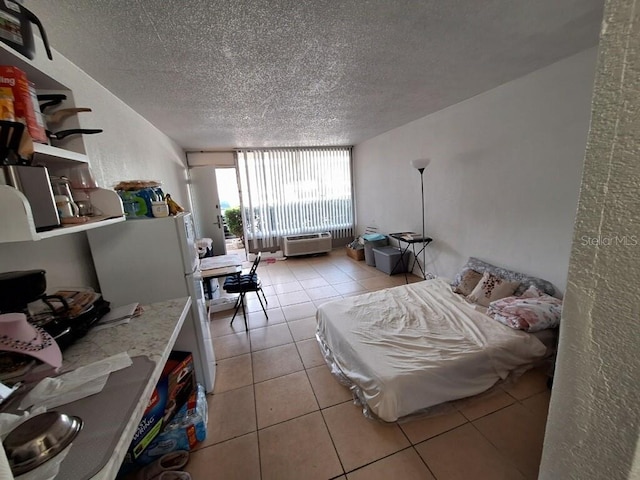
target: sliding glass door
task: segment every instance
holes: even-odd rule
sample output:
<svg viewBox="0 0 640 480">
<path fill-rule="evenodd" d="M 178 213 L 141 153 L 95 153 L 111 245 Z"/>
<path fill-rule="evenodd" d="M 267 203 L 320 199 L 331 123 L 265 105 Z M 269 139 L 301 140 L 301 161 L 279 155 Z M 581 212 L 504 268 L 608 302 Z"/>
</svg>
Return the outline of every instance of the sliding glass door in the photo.
<svg viewBox="0 0 640 480">
<path fill-rule="evenodd" d="M 246 240 L 253 241 L 253 247 L 278 245 L 283 235 L 323 232 L 331 232 L 334 238 L 351 238 L 353 234 L 353 213 L 350 147 L 286 148 L 237 150 L 238 171 L 240 180 Z"/>
</svg>

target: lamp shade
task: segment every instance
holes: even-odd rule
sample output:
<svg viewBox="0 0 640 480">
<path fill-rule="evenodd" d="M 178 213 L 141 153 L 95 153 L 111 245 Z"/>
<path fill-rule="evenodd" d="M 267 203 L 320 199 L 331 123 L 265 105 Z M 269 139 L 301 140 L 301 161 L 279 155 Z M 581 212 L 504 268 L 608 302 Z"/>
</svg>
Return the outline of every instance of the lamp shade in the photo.
<svg viewBox="0 0 640 480">
<path fill-rule="evenodd" d="M 410 162 L 413 167 L 419 170 L 424 170 L 430 163 L 431 159 L 427 158 L 423 158 L 421 159 L 415 159 Z"/>
</svg>

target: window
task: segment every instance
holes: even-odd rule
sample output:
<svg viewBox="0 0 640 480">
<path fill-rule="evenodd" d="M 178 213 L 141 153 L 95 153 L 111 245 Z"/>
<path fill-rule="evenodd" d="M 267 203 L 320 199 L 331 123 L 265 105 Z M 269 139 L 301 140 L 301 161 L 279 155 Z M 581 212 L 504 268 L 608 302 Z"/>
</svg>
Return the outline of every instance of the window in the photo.
<svg viewBox="0 0 640 480">
<path fill-rule="evenodd" d="M 291 148 L 239 150 L 237 154 L 245 233 L 246 240 L 253 240 L 256 247 L 258 240 L 262 240 L 262 246 L 275 246 L 283 235 L 310 233 L 330 231 L 336 238 L 348 238 L 353 236 L 353 213 L 351 175 L 351 147 L 332 147 L 328 148 Z"/>
</svg>

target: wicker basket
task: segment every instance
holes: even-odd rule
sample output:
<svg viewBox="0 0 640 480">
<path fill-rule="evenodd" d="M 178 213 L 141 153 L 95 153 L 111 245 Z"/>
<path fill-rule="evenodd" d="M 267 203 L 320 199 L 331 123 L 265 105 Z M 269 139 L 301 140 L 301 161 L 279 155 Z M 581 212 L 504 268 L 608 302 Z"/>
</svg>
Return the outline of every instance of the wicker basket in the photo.
<svg viewBox="0 0 640 480">
<path fill-rule="evenodd" d="M 359 261 L 363 261 L 364 259 L 364 249 L 354 249 L 348 246 L 346 248 L 346 252 L 349 257 L 355 260 Z"/>
</svg>

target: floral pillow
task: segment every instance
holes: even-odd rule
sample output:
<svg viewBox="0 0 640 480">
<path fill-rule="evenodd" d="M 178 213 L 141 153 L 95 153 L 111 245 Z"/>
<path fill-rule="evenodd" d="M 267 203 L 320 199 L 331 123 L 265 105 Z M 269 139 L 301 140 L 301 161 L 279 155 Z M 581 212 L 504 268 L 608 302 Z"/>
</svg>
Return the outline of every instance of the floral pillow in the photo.
<svg viewBox="0 0 640 480">
<path fill-rule="evenodd" d="M 464 296 L 468 296 L 478 284 L 482 278 L 483 274 L 469 269 L 462 274 L 459 284 L 455 287 L 453 291 Z"/>
<path fill-rule="evenodd" d="M 489 272 L 485 272 L 481 279 L 471 293 L 467 297 L 468 300 L 483 306 L 488 307 L 491 302 L 513 295 L 520 284 L 519 281 L 511 282 L 497 276 Z"/>
<path fill-rule="evenodd" d="M 561 318 L 562 300 L 545 294 L 534 296 L 524 296 L 533 293 L 528 290 L 520 297 L 508 297 L 492 302 L 489 306 L 487 314 L 507 326 L 529 332 L 534 332 L 549 328 L 553 328 L 558 326 Z"/>
</svg>

